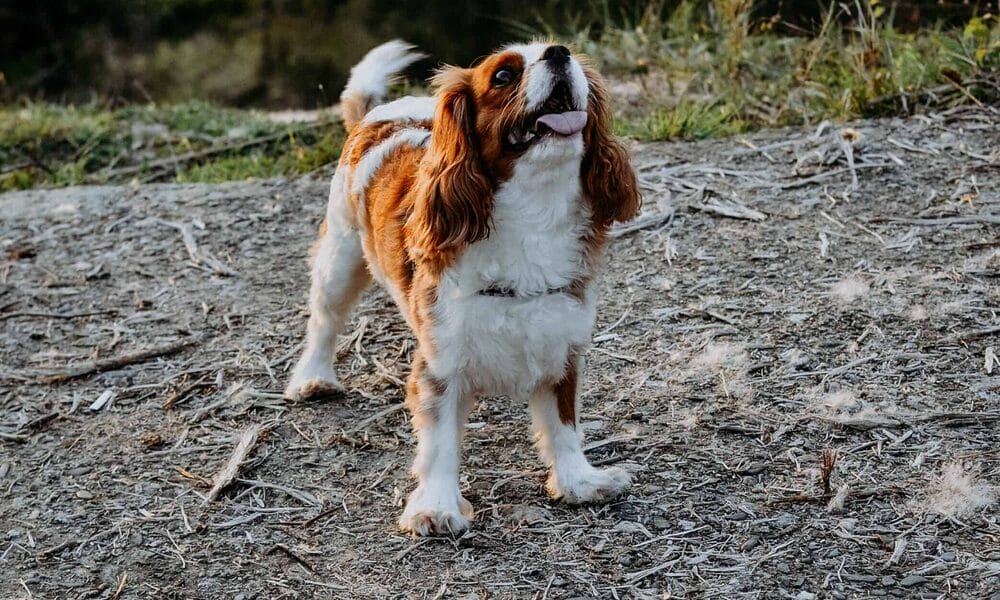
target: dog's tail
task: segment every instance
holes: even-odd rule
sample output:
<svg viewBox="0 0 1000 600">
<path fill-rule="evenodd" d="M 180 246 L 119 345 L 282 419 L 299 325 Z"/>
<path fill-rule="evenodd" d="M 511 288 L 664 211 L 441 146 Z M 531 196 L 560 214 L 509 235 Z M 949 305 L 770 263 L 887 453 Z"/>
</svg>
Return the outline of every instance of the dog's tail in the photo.
<svg viewBox="0 0 1000 600">
<path fill-rule="evenodd" d="M 426 55 L 415 51 L 415 47 L 401 40 L 392 40 L 376 47 L 368 52 L 362 60 L 351 69 L 351 74 L 347 84 L 341 95 L 341 108 L 346 130 L 350 132 L 372 108 L 382 103 L 388 86 L 399 72 Z"/>
</svg>

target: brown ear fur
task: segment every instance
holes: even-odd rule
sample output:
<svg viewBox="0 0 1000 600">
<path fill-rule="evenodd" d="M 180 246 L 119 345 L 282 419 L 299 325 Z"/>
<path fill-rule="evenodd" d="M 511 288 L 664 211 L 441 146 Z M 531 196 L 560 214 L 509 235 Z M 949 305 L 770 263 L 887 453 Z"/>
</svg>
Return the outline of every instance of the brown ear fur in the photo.
<svg viewBox="0 0 1000 600">
<path fill-rule="evenodd" d="M 419 258 L 430 260 L 445 259 L 462 246 L 486 238 L 489 234 L 492 209 L 492 190 L 481 163 L 475 125 L 476 115 L 470 87 L 470 73 L 466 69 L 450 68 L 436 75 L 434 83 L 438 85 L 436 110 L 433 122 L 430 146 L 421 163 L 414 209 L 406 225 L 406 232 L 409 244 Z"/>
<path fill-rule="evenodd" d="M 637 214 L 641 205 L 641 197 L 635 173 L 630 164 L 627 149 L 611 134 L 611 117 L 603 77 L 588 66 L 585 70 L 590 89 L 588 104 L 588 121 L 584 131 L 585 153 L 581 166 L 581 171 L 584 193 L 591 206 L 594 224 L 600 227 L 608 227 L 614 222 L 627 221 Z"/>
</svg>

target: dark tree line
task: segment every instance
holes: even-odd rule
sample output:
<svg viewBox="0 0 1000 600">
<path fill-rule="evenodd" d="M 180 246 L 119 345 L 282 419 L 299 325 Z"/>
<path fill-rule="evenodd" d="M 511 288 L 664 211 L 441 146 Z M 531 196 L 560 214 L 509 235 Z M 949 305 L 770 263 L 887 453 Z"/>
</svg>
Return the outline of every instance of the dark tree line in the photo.
<svg viewBox="0 0 1000 600">
<path fill-rule="evenodd" d="M 648 6 L 648 1 L 545 0 L 533 3 L 510 0 L 487 0 L 471 3 L 440 0 L 6 0 L 0 3 L 0 99 L 9 101 L 20 96 L 79 99 L 89 93 L 134 100 L 160 96 L 170 90 L 156 88 L 157 77 L 135 72 L 140 67 L 119 65 L 128 57 L 156 52 L 159 45 L 208 35 L 223 40 L 252 39 L 261 56 L 255 58 L 257 71 L 253 85 L 234 85 L 231 93 L 220 92 L 218 100 L 235 104 L 301 104 L 312 93 L 315 103 L 326 100 L 315 90 L 319 81 L 332 91 L 342 86 L 350 65 L 373 43 L 391 37 L 404 37 L 447 62 L 467 63 L 517 34 L 521 25 L 547 24 L 551 27 L 589 27 L 596 35 L 607 17 L 622 22 L 637 18 Z M 939 22 L 955 24 L 990 6 L 988 0 L 970 3 L 963 0 L 900 0 L 893 3 L 897 24 L 905 28 Z M 754 20 L 772 20 L 782 33 L 803 34 L 816 29 L 830 0 L 758 0 L 753 3 Z M 680 0 L 657 2 L 665 14 L 675 9 Z M 164 68 L 189 69 L 199 65 L 168 63 Z"/>
</svg>

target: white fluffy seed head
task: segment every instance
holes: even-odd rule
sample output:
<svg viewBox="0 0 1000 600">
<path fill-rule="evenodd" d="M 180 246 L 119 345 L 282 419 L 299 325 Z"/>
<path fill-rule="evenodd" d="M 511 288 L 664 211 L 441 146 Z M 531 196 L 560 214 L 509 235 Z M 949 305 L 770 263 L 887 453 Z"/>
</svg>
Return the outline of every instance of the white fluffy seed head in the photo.
<svg viewBox="0 0 1000 600">
<path fill-rule="evenodd" d="M 835 283 L 831 288 L 830 292 L 839 302 L 846 305 L 854 302 L 864 297 L 869 293 L 870 289 L 869 285 L 861 279 L 855 276 L 849 276 Z"/>
<path fill-rule="evenodd" d="M 931 484 L 926 504 L 930 511 L 945 515 L 958 517 L 988 506 L 996 501 L 996 492 L 995 488 L 978 480 L 974 473 L 967 469 L 962 463 L 953 462 L 945 464 L 938 479 Z"/>
<path fill-rule="evenodd" d="M 724 369 L 735 370 L 742 370 L 747 362 L 748 357 L 742 345 L 726 342 L 708 344 L 705 349 L 692 360 L 691 367 L 697 371 L 718 372 Z"/>
</svg>

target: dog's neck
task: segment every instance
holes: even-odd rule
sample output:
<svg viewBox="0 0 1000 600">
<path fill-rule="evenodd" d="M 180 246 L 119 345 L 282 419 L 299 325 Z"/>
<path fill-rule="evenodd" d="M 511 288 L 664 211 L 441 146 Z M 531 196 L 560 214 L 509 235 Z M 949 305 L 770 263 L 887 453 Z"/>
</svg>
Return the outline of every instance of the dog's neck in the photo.
<svg viewBox="0 0 1000 600">
<path fill-rule="evenodd" d="M 451 278 L 463 295 L 504 291 L 515 297 L 533 297 L 561 290 L 580 277 L 585 269 L 583 239 L 589 226 L 588 208 L 582 200 L 579 159 L 582 154 L 582 140 L 561 141 L 551 147 L 543 145 L 533 149 L 518 161 L 510 180 L 502 184 L 495 194 L 493 223 L 489 237 L 470 246 L 459 259 L 451 273 Z M 500 293 L 486 293 L 490 296 L 505 296 Z"/>
</svg>

